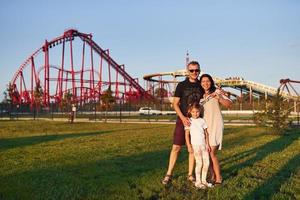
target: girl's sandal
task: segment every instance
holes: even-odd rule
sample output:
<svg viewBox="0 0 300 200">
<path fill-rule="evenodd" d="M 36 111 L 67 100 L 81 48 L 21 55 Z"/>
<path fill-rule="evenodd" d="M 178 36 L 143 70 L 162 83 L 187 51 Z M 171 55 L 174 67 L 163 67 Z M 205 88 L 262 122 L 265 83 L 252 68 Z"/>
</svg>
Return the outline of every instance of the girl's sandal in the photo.
<svg viewBox="0 0 300 200">
<path fill-rule="evenodd" d="M 205 189 L 208 187 L 204 184 L 200 183 L 195 183 L 195 187 L 199 189 Z"/>
<path fill-rule="evenodd" d="M 164 185 L 168 185 L 167 184 L 171 183 L 172 179 L 172 175 L 169 175 L 167 174 L 162 181 L 163 186 Z"/>
<path fill-rule="evenodd" d="M 195 183 L 196 181 L 195 177 L 192 175 L 188 175 L 187 178 L 187 180 L 191 182 L 191 183 Z"/>
<path fill-rule="evenodd" d="M 215 186 L 211 183 L 207 183 L 209 182 L 205 183 L 201 183 L 204 185 L 208 188 L 211 188 Z"/>
</svg>

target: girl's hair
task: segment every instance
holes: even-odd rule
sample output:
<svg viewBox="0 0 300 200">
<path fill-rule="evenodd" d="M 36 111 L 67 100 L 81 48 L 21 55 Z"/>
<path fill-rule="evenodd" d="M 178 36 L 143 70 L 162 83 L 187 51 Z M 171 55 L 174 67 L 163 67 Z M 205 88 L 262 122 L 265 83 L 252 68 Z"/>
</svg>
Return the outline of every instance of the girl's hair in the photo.
<svg viewBox="0 0 300 200">
<path fill-rule="evenodd" d="M 212 93 L 216 90 L 215 84 L 212 78 L 209 74 L 203 74 L 202 76 L 201 74 L 200 81 L 200 86 L 201 84 L 201 82 L 204 77 L 208 78 L 211 83 L 211 87 L 209 88 L 209 92 Z M 200 88 L 200 89 L 202 96 L 202 98 L 205 92 L 203 88 L 202 89 L 202 85 Z"/>
<path fill-rule="evenodd" d="M 200 114 L 200 117 L 204 116 L 203 115 L 203 106 L 202 106 L 198 103 L 193 103 L 189 105 L 187 111 L 187 116 L 190 117 L 191 117 L 191 112 L 193 108 L 194 110 L 194 108 L 199 110 Z"/>
</svg>

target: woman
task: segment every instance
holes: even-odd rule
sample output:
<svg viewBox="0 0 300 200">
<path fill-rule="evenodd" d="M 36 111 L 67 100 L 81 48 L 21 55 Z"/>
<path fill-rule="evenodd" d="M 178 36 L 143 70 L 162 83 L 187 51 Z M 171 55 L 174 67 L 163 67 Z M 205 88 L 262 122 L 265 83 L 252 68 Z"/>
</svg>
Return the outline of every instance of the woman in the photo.
<svg viewBox="0 0 300 200">
<path fill-rule="evenodd" d="M 232 105 L 232 101 L 226 96 L 222 90 L 216 88 L 213 80 L 211 76 L 207 74 L 203 74 L 200 78 L 200 83 L 203 96 L 200 101 L 204 108 L 204 118 L 208 126 L 209 139 L 209 143 L 211 147 L 210 155 L 211 161 L 211 166 L 213 174 L 212 175 L 214 179 L 215 185 L 222 184 L 222 178 L 220 170 L 220 167 L 218 159 L 216 155 L 217 150 L 221 150 L 222 145 L 223 133 L 223 128 L 224 128 L 222 115 L 219 103 L 220 104 L 228 108 Z"/>
</svg>

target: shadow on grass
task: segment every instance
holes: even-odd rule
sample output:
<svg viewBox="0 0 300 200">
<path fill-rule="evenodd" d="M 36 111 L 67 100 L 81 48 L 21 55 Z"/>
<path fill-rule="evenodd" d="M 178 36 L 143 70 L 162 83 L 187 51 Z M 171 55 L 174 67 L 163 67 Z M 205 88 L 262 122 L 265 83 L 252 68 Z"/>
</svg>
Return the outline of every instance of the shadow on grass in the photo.
<svg viewBox="0 0 300 200">
<path fill-rule="evenodd" d="M 254 141 L 260 139 L 258 138 L 264 137 L 266 133 L 262 132 L 262 133 L 254 135 L 243 135 L 239 134 L 239 137 L 225 141 L 224 144 L 224 145 L 227 150 L 227 148 L 229 149 L 238 145 L 239 146 L 241 146 L 247 143 L 249 144 L 250 143 Z M 221 158 L 220 161 L 222 165 L 230 163 L 233 163 L 243 159 L 258 151 L 260 147 L 257 147 L 246 151 L 237 153 L 233 155 L 231 155 L 225 158 Z"/>
<path fill-rule="evenodd" d="M 14 148 L 22 147 L 27 146 L 34 145 L 46 142 L 64 140 L 62 139 L 81 137 L 86 136 L 90 136 L 106 134 L 116 132 L 122 132 L 127 131 L 138 130 L 153 129 L 153 127 L 143 127 L 145 128 L 127 129 L 119 129 L 107 130 L 91 132 L 75 133 L 70 133 L 58 134 L 60 133 L 35 136 L 23 137 L 12 138 L 0 139 L 0 152 L 3 151 Z M 154 128 L 160 128 L 162 127 L 158 126 Z"/>
<path fill-rule="evenodd" d="M 279 152 L 283 150 L 291 144 L 291 143 L 299 138 L 300 134 L 296 132 L 294 132 L 288 135 L 284 135 L 266 144 L 261 146 L 235 155 L 228 159 L 230 159 L 231 160 L 226 160 L 223 162 L 231 162 L 242 159 L 253 154 L 254 156 L 244 162 L 232 166 L 228 168 L 223 170 L 224 178 L 227 179 L 231 177 L 232 176 L 236 176 L 239 170 L 246 167 L 251 166 L 255 163 L 262 160 L 270 154 L 275 152 Z"/>
<path fill-rule="evenodd" d="M 250 193 L 246 195 L 244 199 L 250 200 L 255 199 L 271 199 L 273 194 L 279 191 L 280 190 L 280 186 L 289 179 L 292 175 L 292 174 L 296 172 L 300 165 L 300 155 L 298 154 L 295 156 L 286 163 L 277 173 L 267 180 L 260 186 Z"/>
<path fill-rule="evenodd" d="M 137 155 L 123 156 L 119 156 L 109 159 L 86 163 L 82 160 L 80 165 L 52 165 L 54 166 L 42 169 L 37 168 L 27 171 L 4 176 L 0 176 L 0 197 L 6 199 L 16 199 L 20 198 L 37 199 L 81 199 L 92 198 L 96 199 L 110 197 L 123 197 L 124 199 L 139 198 L 144 198 L 143 192 L 138 183 L 143 176 L 148 176 L 153 177 L 151 172 L 159 170 L 166 169 L 166 165 L 170 149 L 142 153 Z"/>
<path fill-rule="evenodd" d="M 236 137 L 224 140 L 223 145 L 224 150 L 233 148 L 237 146 L 242 146 L 245 144 L 253 143 L 254 142 L 260 138 L 265 136 L 265 132 L 260 132 L 256 134 L 246 134 L 243 132 L 238 133 L 234 133 L 238 131 L 234 129 L 233 127 L 231 131 L 228 127 L 226 130 L 232 132 L 225 134 L 225 137 L 229 135 L 233 135 L 237 134 L 237 136 Z M 232 155 L 229 155 L 225 157 L 220 157 L 220 161 L 222 165 L 228 164 L 229 163 L 233 163 L 246 157 L 254 153 L 258 150 L 258 148 L 254 148 L 243 152 Z"/>
<path fill-rule="evenodd" d="M 63 140 L 63 139 L 79 137 L 85 136 L 89 136 L 98 135 L 119 131 L 121 130 L 108 130 L 106 131 L 101 131 L 82 133 L 74 133 L 56 134 L 52 134 L 37 136 L 24 137 L 12 138 L 4 139 L 0 139 L 0 150 L 3 151 L 8 149 L 22 147 L 31 145 L 35 145 L 41 143 L 53 141 Z"/>
<path fill-rule="evenodd" d="M 230 140 L 225 140 L 222 145 L 222 148 L 227 149 L 233 148 L 234 147 L 238 145 L 239 146 L 240 146 L 247 143 L 254 141 L 252 140 L 257 140 L 259 138 L 264 136 L 263 134 L 249 135 L 243 136 L 245 135 L 238 134 L 240 135 L 235 138 L 231 138 Z"/>
</svg>

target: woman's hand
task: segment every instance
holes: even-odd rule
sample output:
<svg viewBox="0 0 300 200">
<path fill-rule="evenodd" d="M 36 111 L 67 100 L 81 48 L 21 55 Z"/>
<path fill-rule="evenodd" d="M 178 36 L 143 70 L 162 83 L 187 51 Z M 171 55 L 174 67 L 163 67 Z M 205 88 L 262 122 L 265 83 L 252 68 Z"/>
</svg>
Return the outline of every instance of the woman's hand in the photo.
<svg viewBox="0 0 300 200">
<path fill-rule="evenodd" d="M 194 152 L 192 147 L 193 146 L 189 145 L 187 147 L 189 153 L 193 153 Z"/>
<path fill-rule="evenodd" d="M 208 152 L 211 152 L 211 148 L 207 143 L 206 148 Z"/>
<path fill-rule="evenodd" d="M 225 91 L 220 88 L 217 88 L 213 94 L 212 92 L 212 97 L 213 97 L 219 100 L 222 99 L 223 99 L 223 95 L 226 95 Z"/>
<path fill-rule="evenodd" d="M 219 88 L 214 92 L 216 95 L 216 97 L 214 98 L 218 99 L 219 103 L 221 103 L 224 107 L 229 108 L 231 107 L 232 103 L 232 102 L 227 96 L 224 90 L 223 90 Z"/>
</svg>

